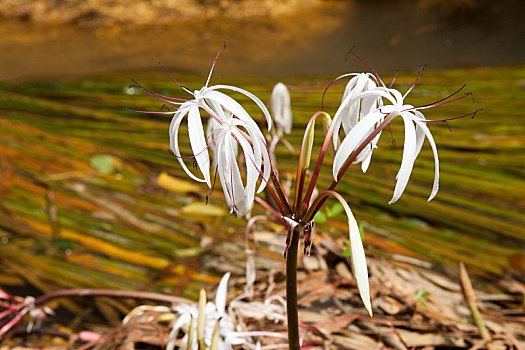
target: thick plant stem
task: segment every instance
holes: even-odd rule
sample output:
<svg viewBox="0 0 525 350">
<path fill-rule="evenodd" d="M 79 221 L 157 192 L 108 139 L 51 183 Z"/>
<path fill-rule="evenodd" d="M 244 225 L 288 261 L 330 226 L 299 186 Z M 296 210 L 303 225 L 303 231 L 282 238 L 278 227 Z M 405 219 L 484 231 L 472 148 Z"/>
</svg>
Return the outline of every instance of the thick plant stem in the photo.
<svg viewBox="0 0 525 350">
<path fill-rule="evenodd" d="M 298 247 L 300 232 L 299 225 L 293 229 L 287 252 L 286 263 L 286 286 L 287 308 L 288 333 L 289 350 L 300 350 L 299 337 L 298 312 L 297 297 L 297 265 Z"/>
</svg>

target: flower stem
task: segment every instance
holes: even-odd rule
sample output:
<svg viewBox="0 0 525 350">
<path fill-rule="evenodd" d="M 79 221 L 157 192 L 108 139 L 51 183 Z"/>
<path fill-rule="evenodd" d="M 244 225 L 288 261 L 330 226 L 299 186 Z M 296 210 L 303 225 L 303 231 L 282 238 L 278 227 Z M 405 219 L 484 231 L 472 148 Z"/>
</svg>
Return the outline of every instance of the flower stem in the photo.
<svg viewBox="0 0 525 350">
<path fill-rule="evenodd" d="M 355 160 L 362 150 L 369 145 L 369 144 L 374 138 L 380 132 L 395 118 L 395 115 L 388 115 L 385 119 L 354 151 L 350 156 L 345 162 L 339 171 L 337 176 L 337 180 L 334 180 L 328 188 L 327 191 L 331 191 L 334 190 L 346 171 Z M 306 214 L 303 217 L 303 222 L 308 222 L 313 219 L 314 216 L 325 202 L 328 196 L 320 198 L 316 198 L 316 200 L 308 210 Z"/>
<path fill-rule="evenodd" d="M 286 260 L 286 290 L 287 308 L 288 330 L 288 334 L 289 350 L 300 350 L 299 339 L 298 311 L 297 298 L 297 261 L 300 230 L 299 226 L 296 226 L 293 230 L 291 239 L 288 248 Z"/>
</svg>

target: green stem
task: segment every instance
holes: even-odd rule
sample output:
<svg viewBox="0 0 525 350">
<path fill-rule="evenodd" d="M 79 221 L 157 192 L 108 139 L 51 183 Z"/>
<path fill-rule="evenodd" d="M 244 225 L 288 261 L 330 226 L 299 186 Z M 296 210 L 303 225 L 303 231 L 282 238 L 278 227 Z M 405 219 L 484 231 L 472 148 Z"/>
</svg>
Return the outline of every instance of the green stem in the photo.
<svg viewBox="0 0 525 350">
<path fill-rule="evenodd" d="M 287 252 L 286 263 L 286 286 L 287 308 L 288 330 L 288 334 L 289 350 L 300 350 L 299 339 L 298 311 L 297 298 L 297 265 L 298 247 L 300 232 L 299 226 L 293 229 Z"/>
</svg>

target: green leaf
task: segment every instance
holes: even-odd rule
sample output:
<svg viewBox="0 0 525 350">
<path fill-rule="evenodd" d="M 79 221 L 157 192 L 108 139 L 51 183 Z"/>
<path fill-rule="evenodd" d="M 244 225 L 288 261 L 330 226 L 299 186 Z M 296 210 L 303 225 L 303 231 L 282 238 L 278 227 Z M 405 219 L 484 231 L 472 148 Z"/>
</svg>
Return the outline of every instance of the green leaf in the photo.
<svg viewBox="0 0 525 350">
<path fill-rule="evenodd" d="M 424 299 L 429 296 L 429 293 L 425 291 L 419 289 L 416 295 L 416 296 L 418 300 L 421 304 L 422 306 L 426 308 L 427 306 L 427 304 L 425 300 Z"/>
<path fill-rule="evenodd" d="M 316 213 L 313 220 L 318 223 L 326 222 L 327 218 L 325 214 L 322 212 L 320 211 Z"/>
<path fill-rule="evenodd" d="M 361 238 L 361 241 L 364 241 L 364 227 L 361 223 L 361 225 L 359 225 L 359 230 Z"/>
<path fill-rule="evenodd" d="M 102 173 L 106 174 L 110 174 L 114 173 L 116 169 L 120 166 L 120 160 L 110 155 L 100 154 L 102 155 L 95 155 L 90 158 L 90 165 L 97 170 Z"/>
<path fill-rule="evenodd" d="M 347 258 L 351 256 L 350 248 L 347 245 L 343 250 L 342 255 Z"/>
<path fill-rule="evenodd" d="M 333 217 L 343 212 L 344 210 L 344 209 L 341 203 L 337 202 L 329 209 L 327 213 L 328 217 Z"/>
</svg>

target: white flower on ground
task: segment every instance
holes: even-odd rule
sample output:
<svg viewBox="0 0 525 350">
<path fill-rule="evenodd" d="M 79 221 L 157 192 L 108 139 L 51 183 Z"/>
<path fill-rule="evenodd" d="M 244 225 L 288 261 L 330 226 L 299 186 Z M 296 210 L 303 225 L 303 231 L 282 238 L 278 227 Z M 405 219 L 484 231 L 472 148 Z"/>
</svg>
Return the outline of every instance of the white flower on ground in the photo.
<svg viewBox="0 0 525 350">
<path fill-rule="evenodd" d="M 380 87 L 363 92 L 352 98 L 348 97 L 341 106 L 334 117 L 334 121 L 341 115 L 341 111 L 345 106 L 353 104 L 366 97 L 382 98 L 389 103 L 371 111 L 358 122 L 348 133 L 340 145 L 334 158 L 333 171 L 333 175 L 336 180 L 341 168 L 350 155 L 362 142 L 369 135 L 376 125 L 388 117 L 394 117 L 401 116 L 403 120 L 405 128 L 405 135 L 403 155 L 401 166 L 396 176 L 396 184 L 393 196 L 389 202 L 390 204 L 398 200 L 406 187 L 416 158 L 421 150 L 425 137 L 429 140 L 433 153 L 435 162 L 435 175 L 433 187 L 431 194 L 428 200 L 432 200 L 435 196 L 439 188 L 439 162 L 436 145 L 432 136 L 426 124 L 425 116 L 417 110 L 431 107 L 433 106 L 425 106 L 417 108 L 410 105 L 404 104 L 404 98 L 409 91 L 404 96 L 397 90 L 384 87 Z"/>
<path fill-rule="evenodd" d="M 277 131 L 279 136 L 282 136 L 283 132 L 287 134 L 291 133 L 292 125 L 292 114 L 289 90 L 284 83 L 278 82 L 274 87 L 271 96 L 271 108 L 276 126 Z"/>
<path fill-rule="evenodd" d="M 339 118 L 334 119 L 335 127 L 333 137 L 334 149 L 337 149 L 339 145 L 339 131 L 342 125 L 344 133 L 346 136 L 356 124 L 372 111 L 376 110 L 380 105 L 381 99 L 375 95 L 366 95 L 361 98 L 353 99 L 359 96 L 362 92 L 372 90 L 377 88 L 375 77 L 369 73 L 352 73 L 339 76 L 336 80 L 349 76 L 353 76 L 347 84 L 342 99 L 342 108 Z M 370 142 L 370 147 L 366 147 L 358 156 L 353 164 L 361 163 L 362 172 L 366 172 L 369 166 L 373 149 L 377 148 L 377 143 L 380 137 L 380 133 Z M 343 105 L 345 101 L 355 101 L 350 104 Z M 373 127 L 368 131 L 373 132 Z"/>
<path fill-rule="evenodd" d="M 227 285 L 230 274 L 228 271 L 222 278 L 217 290 L 215 302 L 208 302 L 205 307 L 204 341 L 209 348 L 211 341 L 215 326 L 220 317 L 219 330 L 220 337 L 219 342 L 219 349 L 223 350 L 231 350 L 233 345 L 244 344 L 248 345 L 247 339 L 237 336 L 238 332 L 235 328 L 232 320 L 225 310 L 227 294 Z M 195 326 L 199 315 L 198 305 L 192 305 L 182 304 L 174 308 L 178 315 L 177 319 L 173 325 L 169 337 L 169 341 L 166 350 L 173 350 L 175 345 L 175 340 L 180 330 L 186 333 L 182 340 L 181 349 L 186 349 L 188 338 L 188 333 L 192 320 Z M 197 349 L 197 326 L 193 327 L 195 333 L 193 337 L 194 340 L 193 349 Z M 254 344 L 248 344 L 252 349 Z"/>
</svg>

